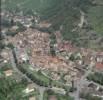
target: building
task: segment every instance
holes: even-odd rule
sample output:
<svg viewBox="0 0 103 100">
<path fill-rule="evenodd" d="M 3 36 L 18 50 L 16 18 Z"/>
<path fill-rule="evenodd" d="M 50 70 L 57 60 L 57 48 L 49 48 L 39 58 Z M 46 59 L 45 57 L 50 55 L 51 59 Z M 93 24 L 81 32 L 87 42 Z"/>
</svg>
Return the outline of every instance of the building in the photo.
<svg viewBox="0 0 103 100">
<path fill-rule="evenodd" d="M 15 26 L 12 26 L 10 30 L 10 31 L 14 32 L 19 28 L 16 24 Z"/>
<path fill-rule="evenodd" d="M 29 84 L 25 90 L 25 93 L 29 93 L 34 91 L 35 89 L 34 84 L 30 83 L 32 84 Z"/>
<path fill-rule="evenodd" d="M 103 63 L 96 63 L 96 64 L 95 68 L 96 66 L 96 70 L 101 71 L 103 71 Z"/>
<path fill-rule="evenodd" d="M 4 61 L 4 63 L 8 62 L 10 60 L 9 51 L 10 53 L 9 49 L 5 49 L 1 51 L 3 52 L 0 53 L 0 55 Z"/>
<path fill-rule="evenodd" d="M 30 96 L 29 100 L 37 100 L 35 96 L 31 97 Z"/>
<path fill-rule="evenodd" d="M 10 68 L 9 70 L 4 71 L 5 76 L 8 77 L 8 76 L 12 76 L 13 72 Z"/>
<path fill-rule="evenodd" d="M 20 48 L 18 47 L 14 49 L 16 57 L 18 63 L 28 62 L 29 60 L 29 58 L 24 48 Z"/>
<path fill-rule="evenodd" d="M 101 62 L 99 63 L 103 62 L 103 53 L 99 52 L 98 54 L 97 52 L 96 58 L 96 62 Z"/>
<path fill-rule="evenodd" d="M 37 25 L 41 28 L 48 28 L 52 25 L 50 23 L 43 21 L 41 22 Z M 35 21 L 37 22 L 36 19 Z"/>
</svg>

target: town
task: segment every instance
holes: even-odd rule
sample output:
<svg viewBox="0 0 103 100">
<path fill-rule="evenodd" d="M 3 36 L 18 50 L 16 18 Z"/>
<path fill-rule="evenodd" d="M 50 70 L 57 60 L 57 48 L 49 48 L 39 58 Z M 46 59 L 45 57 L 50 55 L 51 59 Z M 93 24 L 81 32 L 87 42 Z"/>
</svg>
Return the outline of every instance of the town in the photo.
<svg viewBox="0 0 103 100">
<path fill-rule="evenodd" d="M 63 39 L 60 31 L 53 31 L 49 29 L 49 28 L 51 24 L 47 22 L 41 22 L 38 16 L 26 16 L 24 17 L 21 13 L 17 15 L 14 15 L 6 11 L 5 11 L 1 13 L 1 17 L 3 22 L 1 23 L 2 25 L 0 36 L 0 81 L 4 79 L 9 82 L 10 81 L 12 81 L 11 85 L 12 84 L 16 84 L 17 88 L 18 88 L 17 93 L 18 91 L 17 95 L 21 97 L 22 99 L 18 98 L 18 100 L 103 100 L 103 51 L 99 50 L 94 50 L 87 48 L 78 47 L 74 45 L 71 41 L 67 41 Z M 2 88 L 2 86 L 1 88 L 2 82 L 0 82 L 0 89 Z M 16 91 L 15 86 L 13 90 L 14 91 Z M 64 99 L 58 99 L 60 98 L 60 97 Z M 66 98 L 71 98 L 69 99 L 65 99 Z M 93 99 L 93 98 L 97 98 L 98 99 Z M 7 97 L 11 100 L 8 96 Z"/>
</svg>

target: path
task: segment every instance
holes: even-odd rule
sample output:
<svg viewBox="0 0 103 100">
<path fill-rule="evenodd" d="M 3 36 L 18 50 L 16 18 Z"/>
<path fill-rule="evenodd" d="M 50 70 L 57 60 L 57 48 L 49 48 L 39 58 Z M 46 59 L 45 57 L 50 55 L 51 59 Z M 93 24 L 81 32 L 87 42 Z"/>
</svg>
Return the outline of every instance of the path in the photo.
<svg viewBox="0 0 103 100">
<path fill-rule="evenodd" d="M 90 82 L 85 78 L 91 73 L 92 69 L 91 71 L 92 67 L 92 65 L 90 65 L 90 69 L 86 72 L 85 73 L 81 78 L 81 79 L 76 81 L 75 84 L 76 89 L 77 88 L 76 92 L 69 94 L 75 98 L 75 100 L 81 100 L 79 96 L 79 95 L 81 91 L 84 86 L 84 85 L 88 85 L 92 82 Z"/>
<path fill-rule="evenodd" d="M 85 20 L 85 16 L 84 12 L 80 10 L 81 15 L 80 22 L 78 25 L 81 29 L 82 28 Z"/>
</svg>

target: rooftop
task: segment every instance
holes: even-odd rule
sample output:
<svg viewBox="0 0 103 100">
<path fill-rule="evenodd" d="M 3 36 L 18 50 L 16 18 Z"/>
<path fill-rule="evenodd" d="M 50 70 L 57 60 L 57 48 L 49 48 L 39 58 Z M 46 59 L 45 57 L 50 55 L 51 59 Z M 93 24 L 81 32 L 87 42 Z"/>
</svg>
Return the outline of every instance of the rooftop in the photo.
<svg viewBox="0 0 103 100">
<path fill-rule="evenodd" d="M 103 63 L 96 63 L 96 69 L 99 70 L 103 70 Z"/>
<path fill-rule="evenodd" d="M 11 76 L 13 73 L 14 72 L 10 69 L 5 71 L 4 70 L 4 74 L 7 76 Z"/>
</svg>

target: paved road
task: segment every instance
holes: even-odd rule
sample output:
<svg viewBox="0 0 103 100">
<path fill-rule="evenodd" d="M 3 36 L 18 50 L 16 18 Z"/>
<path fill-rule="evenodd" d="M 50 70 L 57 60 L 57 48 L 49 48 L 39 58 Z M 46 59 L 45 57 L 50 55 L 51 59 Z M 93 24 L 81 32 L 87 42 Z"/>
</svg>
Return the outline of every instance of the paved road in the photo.
<svg viewBox="0 0 103 100">
<path fill-rule="evenodd" d="M 85 86 L 83 85 L 87 85 L 91 83 L 91 81 L 90 83 L 87 79 L 86 81 L 86 77 L 91 73 L 92 66 L 90 66 L 90 69 L 86 72 L 85 73 L 81 78 L 81 79 L 76 81 L 75 84 L 76 89 L 77 88 L 76 92 L 69 94 L 75 98 L 75 100 L 81 100 L 79 96 L 80 93 L 82 88 Z"/>
<path fill-rule="evenodd" d="M 80 22 L 78 25 L 81 29 L 82 28 L 85 20 L 85 16 L 84 12 L 80 10 L 81 15 Z"/>
</svg>

